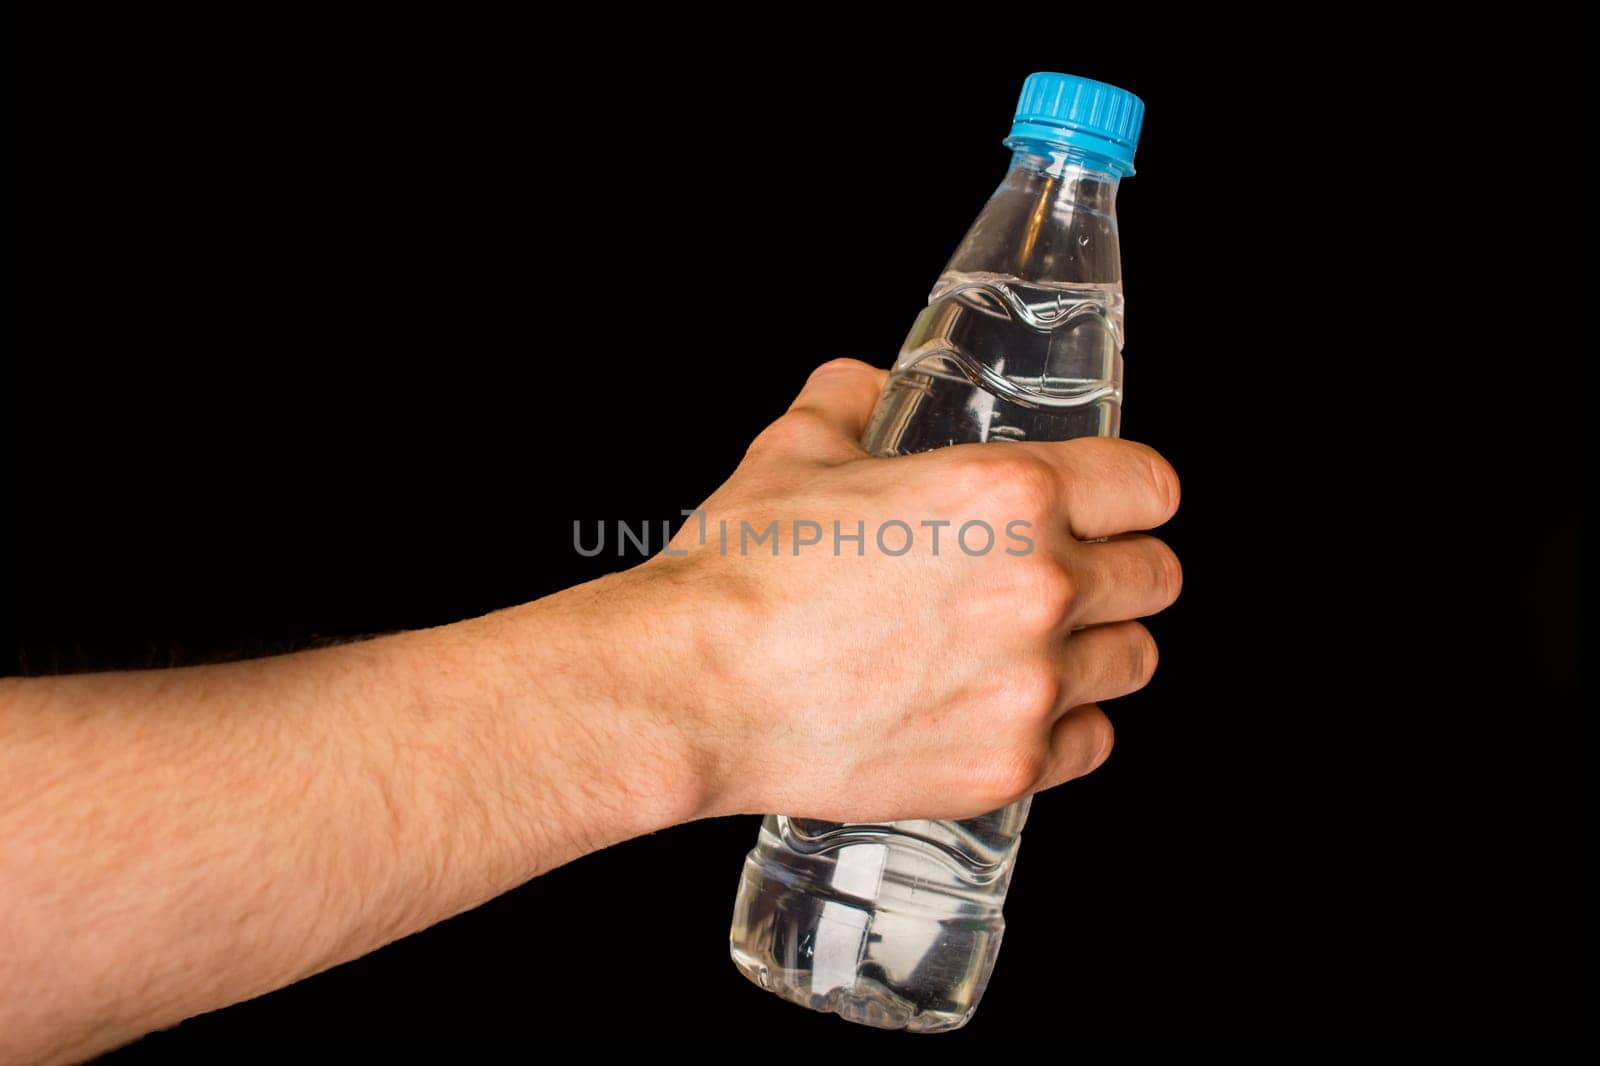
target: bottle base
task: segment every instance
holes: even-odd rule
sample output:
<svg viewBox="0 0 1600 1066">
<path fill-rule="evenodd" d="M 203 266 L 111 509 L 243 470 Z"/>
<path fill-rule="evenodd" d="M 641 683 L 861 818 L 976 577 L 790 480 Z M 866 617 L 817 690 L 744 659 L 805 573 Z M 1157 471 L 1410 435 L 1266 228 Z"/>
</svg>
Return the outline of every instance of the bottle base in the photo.
<svg viewBox="0 0 1600 1066">
<path fill-rule="evenodd" d="M 909 866 L 922 861 L 916 852 L 890 854 L 883 844 L 858 844 L 812 855 L 759 847 L 748 857 L 737 895 L 730 938 L 730 954 L 735 965 L 753 983 L 795 1004 L 872 1027 L 931 1033 L 958 1029 L 970 1020 L 985 989 L 1005 927 L 998 907 L 982 907 L 930 887 L 929 876 L 943 868 L 937 865 Z M 910 870 L 925 876 L 903 888 L 890 882 Z M 863 870 L 882 875 L 876 885 L 866 885 Z"/>
<path fill-rule="evenodd" d="M 929 1033 L 952 1031 L 965 1025 L 975 1013 L 975 1007 L 962 1013 L 922 1009 L 880 983 L 864 977 L 858 977 L 853 988 L 834 988 L 824 994 L 811 993 L 810 972 L 774 967 L 733 947 L 731 954 L 735 967 L 754 984 L 790 1002 L 816 1011 L 836 1014 L 846 1021 L 882 1029 Z"/>
</svg>

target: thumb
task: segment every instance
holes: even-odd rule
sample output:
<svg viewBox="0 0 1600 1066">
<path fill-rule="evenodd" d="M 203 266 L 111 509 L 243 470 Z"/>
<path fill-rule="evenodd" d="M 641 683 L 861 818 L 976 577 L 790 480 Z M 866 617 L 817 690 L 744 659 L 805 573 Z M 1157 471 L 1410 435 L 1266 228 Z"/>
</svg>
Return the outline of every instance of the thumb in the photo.
<svg viewBox="0 0 1600 1066">
<path fill-rule="evenodd" d="M 813 371 L 789 410 L 815 416 L 848 438 L 852 444 L 859 442 L 887 377 L 887 372 L 855 359 L 835 359 L 823 364 Z"/>
</svg>

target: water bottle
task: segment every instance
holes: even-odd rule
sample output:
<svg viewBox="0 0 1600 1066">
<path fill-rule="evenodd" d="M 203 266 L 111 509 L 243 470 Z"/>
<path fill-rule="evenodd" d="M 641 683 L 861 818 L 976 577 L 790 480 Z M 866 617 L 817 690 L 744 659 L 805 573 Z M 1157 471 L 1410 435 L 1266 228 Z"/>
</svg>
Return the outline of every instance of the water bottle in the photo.
<svg viewBox="0 0 1600 1066">
<path fill-rule="evenodd" d="M 1038 72 L 1026 79 L 1006 146 L 1013 151 L 1009 171 L 962 241 L 911 328 L 862 441 L 874 455 L 903 455 L 963 442 L 1054 440 L 1118 433 L 1122 382 L 1123 303 L 1115 198 L 1120 178 L 1131 173 L 1144 104 L 1133 94 L 1093 80 Z M 968 1022 L 989 980 L 1003 933 L 1002 907 L 1030 803 L 1026 801 L 969 820 L 847 824 L 769 814 L 744 865 L 730 936 L 732 958 L 750 980 L 792 1002 L 868 1025 L 925 1032 L 952 1030 Z"/>
</svg>

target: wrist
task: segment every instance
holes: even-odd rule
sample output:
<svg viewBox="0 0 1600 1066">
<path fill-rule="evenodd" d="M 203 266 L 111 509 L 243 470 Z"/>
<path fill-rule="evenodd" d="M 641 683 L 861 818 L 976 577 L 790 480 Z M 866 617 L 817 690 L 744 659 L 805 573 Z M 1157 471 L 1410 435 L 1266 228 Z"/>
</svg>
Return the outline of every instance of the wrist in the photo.
<svg viewBox="0 0 1600 1066">
<path fill-rule="evenodd" d="M 466 624 L 478 628 L 499 662 L 507 687 L 497 701 L 513 735 L 518 763 L 529 779 L 516 792 L 529 833 L 546 853 L 551 849 L 546 834 L 553 825 L 581 827 L 581 838 L 556 849 L 577 854 L 718 812 L 721 760 L 714 758 L 707 743 L 705 694 L 708 690 L 702 620 L 710 611 L 687 574 L 663 558 L 580 585 L 526 605 Z"/>
</svg>

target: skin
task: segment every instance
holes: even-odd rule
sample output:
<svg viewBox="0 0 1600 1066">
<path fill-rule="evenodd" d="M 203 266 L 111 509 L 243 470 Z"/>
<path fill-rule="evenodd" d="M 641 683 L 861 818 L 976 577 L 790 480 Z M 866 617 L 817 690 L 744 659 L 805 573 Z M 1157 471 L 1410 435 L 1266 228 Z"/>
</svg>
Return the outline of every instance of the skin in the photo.
<svg viewBox="0 0 1600 1066">
<path fill-rule="evenodd" d="M 1175 512 L 1179 484 L 1169 465 L 1146 446 L 1112 439 L 961 447 L 888 460 L 868 457 L 857 444 L 884 377 L 861 362 L 835 361 L 816 370 L 788 413 L 760 434 L 731 478 L 704 504 L 712 534 L 702 546 L 691 518 L 666 555 L 542 600 L 461 623 L 305 653 L 218 666 L 0 681 L 0 1062 L 69 1061 L 306 977 L 477 905 L 553 867 L 630 837 L 701 817 L 771 811 L 842 820 L 973 816 L 1094 770 L 1111 750 L 1112 727 L 1096 704 L 1144 686 L 1156 664 L 1155 644 L 1138 621 L 1174 600 L 1182 578 L 1172 551 L 1145 534 Z M 722 517 L 788 532 L 795 517 L 869 530 L 865 554 L 820 547 L 721 555 L 714 530 Z M 967 556 L 952 543 L 956 525 L 1029 521 L 1032 553 Z M 913 552 L 890 558 L 870 543 L 880 522 L 951 518 L 936 558 L 920 528 Z"/>
</svg>

